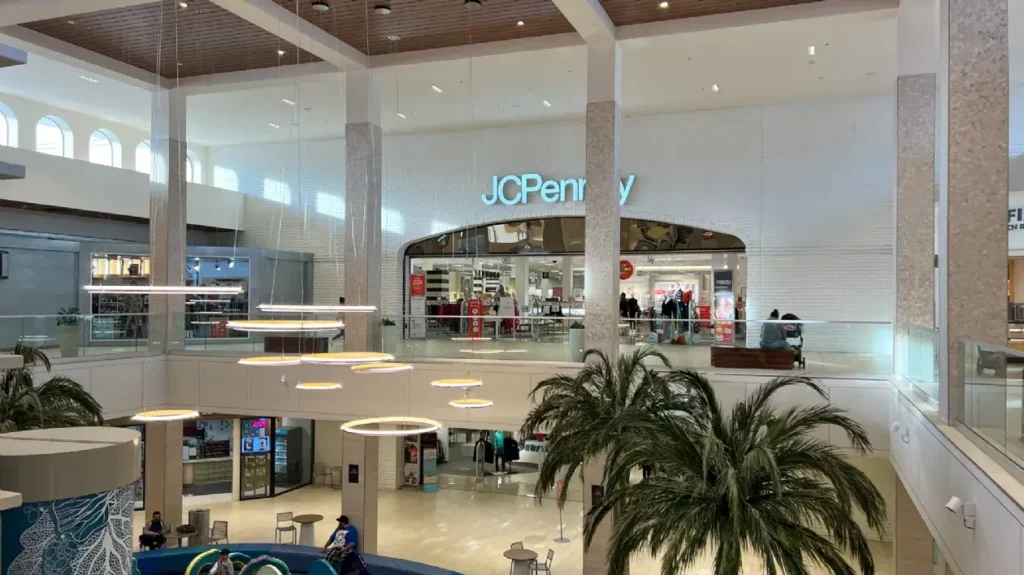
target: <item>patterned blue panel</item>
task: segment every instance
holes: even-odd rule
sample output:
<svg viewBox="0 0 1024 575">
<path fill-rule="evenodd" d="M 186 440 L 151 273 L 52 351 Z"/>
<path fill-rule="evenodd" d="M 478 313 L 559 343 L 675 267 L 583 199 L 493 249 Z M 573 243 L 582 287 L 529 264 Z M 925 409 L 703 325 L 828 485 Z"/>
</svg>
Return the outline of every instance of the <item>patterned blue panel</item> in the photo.
<svg viewBox="0 0 1024 575">
<path fill-rule="evenodd" d="M 44 574 L 49 575 L 76 575 L 125 574 L 132 573 L 132 516 L 134 505 L 134 483 L 109 492 L 55 501 L 30 503 L 2 512 L 3 531 L 0 535 L 0 575 Z"/>
</svg>

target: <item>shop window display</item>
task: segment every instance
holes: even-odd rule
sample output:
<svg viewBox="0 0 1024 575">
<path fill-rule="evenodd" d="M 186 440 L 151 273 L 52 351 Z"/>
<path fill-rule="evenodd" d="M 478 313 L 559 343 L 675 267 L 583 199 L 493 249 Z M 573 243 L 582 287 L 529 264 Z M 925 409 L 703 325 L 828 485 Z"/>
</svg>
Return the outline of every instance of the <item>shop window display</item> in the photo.
<svg viewBox="0 0 1024 575">
<path fill-rule="evenodd" d="M 242 454 L 241 499 L 251 499 L 275 496 L 312 483 L 314 422 L 310 419 L 292 418 L 249 418 L 241 420 Z"/>
<path fill-rule="evenodd" d="M 235 319 L 247 319 L 249 310 L 248 292 L 250 275 L 250 263 L 248 258 L 203 257 L 189 257 L 186 262 L 186 281 L 189 285 L 204 286 L 242 286 L 243 293 L 229 296 L 220 295 L 187 296 L 186 303 L 185 331 L 187 339 L 213 339 L 236 338 L 246 339 L 248 334 L 227 329 L 227 321 Z"/>
<path fill-rule="evenodd" d="M 185 421 L 183 428 L 183 494 L 188 495 L 206 495 L 220 493 L 231 493 L 233 472 L 232 451 L 233 419 L 204 419 Z"/>
</svg>

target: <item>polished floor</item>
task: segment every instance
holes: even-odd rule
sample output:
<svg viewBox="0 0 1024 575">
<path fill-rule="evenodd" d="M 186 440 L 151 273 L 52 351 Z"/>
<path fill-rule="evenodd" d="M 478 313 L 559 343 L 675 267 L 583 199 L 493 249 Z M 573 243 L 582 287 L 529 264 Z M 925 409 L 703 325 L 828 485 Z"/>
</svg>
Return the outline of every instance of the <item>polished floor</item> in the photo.
<svg viewBox="0 0 1024 575">
<path fill-rule="evenodd" d="M 432 495 L 416 491 L 379 492 L 378 553 L 440 566 L 467 575 L 506 575 L 510 567 L 502 555 L 512 541 L 522 541 L 525 547 L 543 556 L 549 548 L 555 550 L 552 572 L 558 575 L 578 575 L 582 573 L 582 545 L 579 527 L 582 503 L 568 502 L 563 512 L 564 534 L 571 542 L 562 544 L 552 542 L 561 533 L 558 507 L 548 500 L 541 504 L 529 497 L 444 489 Z M 188 497 L 184 501 L 185 513 L 192 508 L 209 508 L 213 520 L 228 520 L 231 544 L 273 540 L 275 513 L 286 511 L 322 514 L 326 520 L 316 524 L 316 541 L 326 541 L 333 526 L 331 521 L 341 510 L 341 492 L 324 486 L 309 486 L 272 499 L 234 502 L 223 496 Z M 871 544 L 880 575 L 892 575 L 892 545 L 888 543 Z M 630 568 L 633 575 L 658 575 L 660 565 L 654 557 L 635 557 Z M 711 575 L 711 559 L 708 555 L 686 575 Z M 745 561 L 744 575 L 763 574 L 762 566 L 752 557 Z M 141 511 L 135 514 L 135 536 L 140 535 L 144 518 Z M 824 575 L 825 571 L 813 568 L 811 573 Z"/>
</svg>

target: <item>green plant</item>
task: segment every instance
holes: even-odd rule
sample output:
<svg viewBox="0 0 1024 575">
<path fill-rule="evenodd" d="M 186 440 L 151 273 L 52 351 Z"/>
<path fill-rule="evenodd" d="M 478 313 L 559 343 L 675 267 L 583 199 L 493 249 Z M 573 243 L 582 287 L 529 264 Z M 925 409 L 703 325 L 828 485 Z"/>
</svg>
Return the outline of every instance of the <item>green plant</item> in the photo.
<svg viewBox="0 0 1024 575">
<path fill-rule="evenodd" d="M 0 374 L 0 433 L 32 429 L 97 425 L 103 425 L 102 409 L 98 402 L 78 383 L 63 375 L 55 376 L 37 387 L 34 382 L 34 368 L 41 365 L 49 373 L 51 365 L 45 353 L 34 348 L 18 344 L 13 351 L 23 357 L 24 364 L 22 368 L 3 370 Z"/>
<path fill-rule="evenodd" d="M 396 324 L 394 321 L 389 318 L 384 317 L 386 318 L 382 318 L 381 323 L 382 326 L 395 326 Z"/>
<path fill-rule="evenodd" d="M 614 467 L 620 454 L 631 441 L 629 427 L 616 424 L 628 414 L 652 413 L 685 409 L 687 401 L 662 373 L 656 372 L 644 363 L 650 359 L 658 360 L 665 367 L 669 366 L 667 358 L 652 347 L 646 346 L 618 359 L 613 365 L 605 354 L 595 350 L 587 350 L 584 355 L 585 366 L 574 376 L 560 375 L 539 382 L 530 395 L 535 402 L 521 429 L 527 437 L 539 432 L 547 433 L 548 442 L 546 456 L 540 467 L 535 493 L 540 497 L 552 490 L 560 478 L 567 486 L 588 462 L 603 462 L 606 470 Z M 605 485 L 606 494 L 614 491 L 613 486 Z M 563 503 L 567 490 L 562 489 L 560 495 Z"/>
<path fill-rule="evenodd" d="M 78 325 L 79 315 L 79 307 L 70 307 L 68 308 L 62 308 L 58 311 L 57 326 L 74 326 Z"/>
<path fill-rule="evenodd" d="M 663 575 L 685 572 L 705 551 L 714 550 L 714 575 L 736 575 L 741 572 L 743 551 L 758 554 L 766 574 L 804 575 L 810 573 L 807 562 L 817 563 L 833 575 L 853 575 L 846 553 L 858 563 L 860 574 L 873 575 L 874 561 L 863 532 L 852 516 L 855 509 L 862 512 L 870 528 L 883 534 L 886 523 L 885 501 L 867 476 L 846 460 L 837 448 L 810 435 L 814 429 L 834 426 L 845 432 L 855 450 L 862 454 L 871 448 L 865 429 L 831 405 L 805 405 L 776 410 L 769 403 L 780 389 L 795 386 L 807 387 L 826 399 L 824 390 L 806 377 L 784 377 L 769 381 L 725 415 L 708 380 L 694 371 L 677 371 L 670 379 L 690 391 L 691 405 L 683 412 L 628 413 L 610 426 L 631 429 L 630 442 L 606 473 L 605 481 L 616 485 L 627 481 L 631 470 L 642 463 L 654 467 L 654 476 L 616 490 L 587 513 L 584 522 L 585 545 L 591 542 L 597 525 L 614 509 L 615 527 L 609 551 L 609 564 L 621 564 L 637 551 L 660 555 Z"/>
<path fill-rule="evenodd" d="M 570 324 L 570 329 L 584 329 L 584 324 L 578 321 L 573 321 L 571 325 Z"/>
</svg>

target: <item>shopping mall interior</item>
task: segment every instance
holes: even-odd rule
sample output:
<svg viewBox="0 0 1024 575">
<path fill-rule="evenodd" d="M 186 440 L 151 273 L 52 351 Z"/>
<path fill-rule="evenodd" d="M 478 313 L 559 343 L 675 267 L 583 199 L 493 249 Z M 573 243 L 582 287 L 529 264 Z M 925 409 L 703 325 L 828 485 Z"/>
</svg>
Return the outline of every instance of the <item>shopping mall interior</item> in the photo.
<svg viewBox="0 0 1024 575">
<path fill-rule="evenodd" d="M 1024 575 L 1024 4 L 1001 0 L 0 0 L 0 575 L 404 574 L 435 575 L 751 575 L 755 574 Z"/>
</svg>

